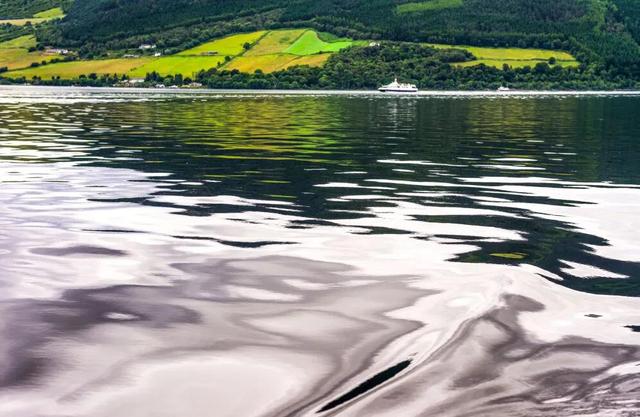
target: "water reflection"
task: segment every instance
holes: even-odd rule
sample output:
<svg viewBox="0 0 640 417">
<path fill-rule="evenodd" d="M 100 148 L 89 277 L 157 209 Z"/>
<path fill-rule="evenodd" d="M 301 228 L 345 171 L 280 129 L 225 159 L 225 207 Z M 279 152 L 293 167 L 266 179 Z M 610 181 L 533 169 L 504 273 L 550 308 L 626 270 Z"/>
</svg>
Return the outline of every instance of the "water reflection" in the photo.
<svg viewBox="0 0 640 417">
<path fill-rule="evenodd" d="M 0 106 L 0 283 L 4 348 L 0 357 L 0 415 L 75 416 L 194 416 L 409 415 L 480 416 L 640 413 L 637 334 L 640 281 L 637 236 L 640 181 L 637 98 L 379 99 L 355 96 L 314 97 L 117 94 L 35 90 L 30 97 L 5 98 Z"/>
</svg>

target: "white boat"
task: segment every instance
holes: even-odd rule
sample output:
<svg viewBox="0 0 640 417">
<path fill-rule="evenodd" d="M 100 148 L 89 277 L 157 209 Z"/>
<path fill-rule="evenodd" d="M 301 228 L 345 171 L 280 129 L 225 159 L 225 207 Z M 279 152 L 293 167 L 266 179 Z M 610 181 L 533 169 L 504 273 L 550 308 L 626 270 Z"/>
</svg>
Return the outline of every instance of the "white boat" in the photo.
<svg viewBox="0 0 640 417">
<path fill-rule="evenodd" d="M 505 86 L 500 86 L 497 90 L 497 91 L 502 92 L 510 91 L 510 88 Z"/>
<path fill-rule="evenodd" d="M 418 92 L 418 88 L 413 84 L 403 83 L 399 83 L 396 78 L 392 83 L 383 86 L 379 88 L 379 92 L 386 92 L 407 93 L 414 93 Z"/>
</svg>

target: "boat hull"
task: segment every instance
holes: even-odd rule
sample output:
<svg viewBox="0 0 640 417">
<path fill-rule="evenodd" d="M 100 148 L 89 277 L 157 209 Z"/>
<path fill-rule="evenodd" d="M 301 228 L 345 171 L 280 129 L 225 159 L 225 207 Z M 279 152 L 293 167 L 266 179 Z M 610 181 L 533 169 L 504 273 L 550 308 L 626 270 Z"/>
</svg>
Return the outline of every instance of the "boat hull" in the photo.
<svg viewBox="0 0 640 417">
<path fill-rule="evenodd" d="M 388 93 L 416 93 L 419 91 L 416 89 L 393 89 L 383 88 L 379 88 L 378 91 Z"/>
</svg>

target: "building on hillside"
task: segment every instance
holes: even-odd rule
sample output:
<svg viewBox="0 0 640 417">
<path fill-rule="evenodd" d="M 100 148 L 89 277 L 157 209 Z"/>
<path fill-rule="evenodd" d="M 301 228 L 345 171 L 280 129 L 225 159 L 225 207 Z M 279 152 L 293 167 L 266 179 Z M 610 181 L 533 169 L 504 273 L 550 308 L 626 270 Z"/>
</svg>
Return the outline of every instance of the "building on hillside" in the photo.
<svg viewBox="0 0 640 417">
<path fill-rule="evenodd" d="M 123 80 L 117 83 L 116 86 L 121 87 L 135 87 L 145 83 L 145 79 L 141 78 L 131 78 L 133 79 L 129 79 Z"/>
<path fill-rule="evenodd" d="M 156 45 L 154 44 L 141 44 L 139 47 L 140 50 L 147 50 L 156 49 Z"/>
<path fill-rule="evenodd" d="M 66 55 L 70 54 L 70 51 L 68 49 L 64 49 L 47 47 L 48 48 L 45 48 L 44 54 L 49 55 Z"/>
</svg>

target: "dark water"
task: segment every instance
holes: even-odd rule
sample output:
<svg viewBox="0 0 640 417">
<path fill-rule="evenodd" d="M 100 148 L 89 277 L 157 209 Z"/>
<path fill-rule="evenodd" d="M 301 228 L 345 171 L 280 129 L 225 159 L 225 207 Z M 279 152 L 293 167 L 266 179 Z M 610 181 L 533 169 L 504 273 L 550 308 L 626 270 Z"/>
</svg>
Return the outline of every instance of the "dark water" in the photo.
<svg viewBox="0 0 640 417">
<path fill-rule="evenodd" d="M 320 96 L 184 94 L 17 88 L 0 90 L 0 416 L 190 416 L 640 416 L 640 97 L 486 97 L 414 98 L 340 95 Z"/>
</svg>

